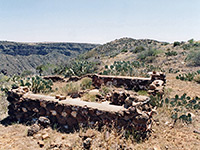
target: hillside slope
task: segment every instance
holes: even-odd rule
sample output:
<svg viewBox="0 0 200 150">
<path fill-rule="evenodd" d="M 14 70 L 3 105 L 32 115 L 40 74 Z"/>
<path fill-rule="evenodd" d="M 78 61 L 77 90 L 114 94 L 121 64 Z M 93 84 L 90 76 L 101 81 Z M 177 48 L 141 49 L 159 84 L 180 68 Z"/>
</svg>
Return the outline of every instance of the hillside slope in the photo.
<svg viewBox="0 0 200 150">
<path fill-rule="evenodd" d="M 148 39 L 138 39 L 138 40 L 130 38 L 121 38 L 115 40 L 99 46 L 83 54 L 81 58 L 86 59 L 92 61 L 101 61 L 102 63 L 101 67 L 105 68 L 105 65 L 111 65 L 115 62 L 120 61 L 131 61 L 129 62 L 137 61 L 140 63 L 144 63 L 148 65 L 152 65 L 155 67 L 159 67 L 165 69 L 165 71 L 172 70 L 181 70 L 186 71 L 184 70 L 194 71 L 199 69 L 200 47 L 200 43 L 192 39 L 186 42 L 176 42 L 172 43 L 162 42 L 154 40 Z"/>
<path fill-rule="evenodd" d="M 134 51 L 135 48 L 139 46 L 141 46 L 145 48 L 145 49 L 150 48 L 159 48 L 160 46 L 168 44 L 167 42 L 160 42 L 155 40 L 147 39 L 136 39 L 130 38 L 124 37 L 126 38 L 122 38 L 114 40 L 105 44 L 99 46 L 93 49 L 87 53 L 86 52 L 86 57 L 95 56 L 91 54 L 98 54 L 104 56 L 114 56 L 118 54 L 122 51 Z"/>
<path fill-rule="evenodd" d="M 36 67 L 40 65 L 49 63 L 54 64 L 58 64 L 64 62 L 68 61 L 67 60 L 87 51 L 91 50 L 97 46 L 96 44 L 74 43 L 20 43 L 14 42 L 0 41 L 0 73 L 2 70 L 8 74 L 18 74 L 26 70 L 28 70 L 34 72 Z"/>
</svg>

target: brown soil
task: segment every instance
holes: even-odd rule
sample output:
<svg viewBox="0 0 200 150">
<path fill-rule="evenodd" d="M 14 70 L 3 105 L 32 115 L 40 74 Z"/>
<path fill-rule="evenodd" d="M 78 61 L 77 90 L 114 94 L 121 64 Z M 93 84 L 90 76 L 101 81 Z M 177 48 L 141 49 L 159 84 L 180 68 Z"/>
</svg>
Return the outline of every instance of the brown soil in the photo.
<svg viewBox="0 0 200 150">
<path fill-rule="evenodd" d="M 158 123 L 154 123 L 153 132 L 149 138 L 142 142 L 138 143 L 130 140 L 126 140 L 118 135 L 114 132 L 107 133 L 107 131 L 99 132 L 94 129 L 93 130 L 89 129 L 89 136 L 91 133 L 95 135 L 92 139 L 92 144 L 91 149 L 98 149 L 102 150 L 107 149 L 127 148 L 135 150 L 167 150 L 167 149 L 172 150 L 200 150 L 200 135 L 192 132 L 192 125 L 185 125 L 178 123 L 172 128 L 161 119 Z M 27 136 L 27 131 L 28 127 L 20 124 L 17 124 L 6 127 L 0 125 L 0 150 L 31 150 L 36 149 L 34 150 L 57 149 L 70 149 L 68 148 L 77 149 L 83 149 L 83 139 L 78 135 L 81 135 L 82 129 L 80 132 L 76 132 L 72 134 L 68 134 L 60 133 L 55 130 L 49 129 L 51 128 L 44 129 L 40 131 L 36 135 L 32 136 Z M 38 143 L 42 138 L 43 134 L 47 134 L 50 136 L 43 140 L 45 146 L 40 147 Z"/>
<path fill-rule="evenodd" d="M 170 118 L 170 111 L 166 108 L 158 108 L 158 114 L 153 117 L 155 121 L 153 125 L 153 131 L 150 137 L 144 141 L 139 143 L 130 140 L 126 140 L 115 133 L 114 130 L 106 136 L 106 130 L 102 132 L 99 132 L 95 130 L 91 130 L 94 132 L 95 136 L 92 141 L 91 149 L 119 149 L 128 148 L 136 150 L 200 150 L 200 134 L 192 132 L 196 130 L 200 131 L 200 112 L 199 110 L 192 112 L 195 115 L 193 119 L 193 123 L 188 125 L 178 122 L 172 127 L 173 122 Z M 79 135 L 82 130 L 78 132 L 67 134 L 58 132 L 49 128 L 42 130 L 34 136 L 27 137 L 27 131 L 29 127 L 24 125 L 18 124 L 11 125 L 7 127 L 0 124 L 0 150 L 29 150 L 62 149 L 69 149 L 70 146 L 73 149 L 83 149 L 83 141 Z M 200 84 L 193 82 L 177 80 L 176 78 L 177 74 L 167 74 L 167 79 L 166 88 L 167 96 L 173 97 L 177 94 L 182 96 L 185 92 L 189 96 L 193 97 L 198 96 L 200 97 Z M 43 139 L 44 145 L 42 148 L 37 144 L 41 139 L 41 135 L 45 134 L 46 132 L 50 137 L 44 140 Z M 66 83 L 60 83 L 53 86 L 59 89 L 58 93 L 63 91 L 58 88 L 64 87 Z M 2 120 L 2 114 L 0 117 Z"/>
<path fill-rule="evenodd" d="M 193 82 L 188 81 L 184 81 L 178 80 L 176 78 L 177 74 L 167 74 L 167 80 L 166 89 L 170 90 L 171 92 L 170 91 L 170 96 L 173 97 L 177 94 L 178 95 L 183 95 L 185 92 L 188 96 L 192 97 L 195 97 L 196 96 L 200 97 L 200 84 L 195 83 L 197 82 L 191 81 Z"/>
</svg>

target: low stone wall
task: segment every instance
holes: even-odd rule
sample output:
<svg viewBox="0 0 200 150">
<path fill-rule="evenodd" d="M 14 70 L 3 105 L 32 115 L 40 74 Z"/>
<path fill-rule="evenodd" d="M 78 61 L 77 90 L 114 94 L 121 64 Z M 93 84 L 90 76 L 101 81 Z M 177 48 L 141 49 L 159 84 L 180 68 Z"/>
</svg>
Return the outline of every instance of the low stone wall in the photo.
<svg viewBox="0 0 200 150">
<path fill-rule="evenodd" d="M 7 100 L 10 102 L 9 109 L 9 114 L 11 118 L 20 122 L 24 122 L 39 118 L 41 116 L 45 116 L 50 119 L 51 123 L 57 123 L 62 127 L 67 130 L 71 130 L 74 128 L 79 128 L 79 126 L 93 126 L 97 125 L 100 127 L 104 125 L 114 126 L 119 129 L 122 128 L 138 130 L 145 131 L 149 130 L 151 125 L 151 121 L 152 109 L 148 106 L 148 102 L 142 103 L 141 102 L 134 106 L 127 108 L 120 106 L 112 105 L 108 103 L 99 103 L 82 101 L 79 99 L 66 99 L 61 101 L 55 98 L 55 97 L 36 94 L 29 92 L 27 88 L 21 87 L 17 89 L 13 89 L 8 92 L 8 96 Z"/>
<path fill-rule="evenodd" d="M 124 87 L 127 90 L 133 90 L 137 91 L 142 90 L 148 91 L 148 93 L 154 95 L 158 93 L 163 94 L 164 87 L 166 82 L 166 77 L 164 73 L 160 72 L 150 72 L 147 74 L 151 77 L 147 78 L 137 77 L 119 76 L 101 75 L 96 74 L 86 75 L 81 77 L 73 76 L 68 79 L 63 78 L 59 76 L 53 75 L 55 76 L 46 76 L 42 78 L 46 79 L 50 79 L 54 82 L 60 81 L 61 82 L 71 82 L 80 80 L 85 77 L 88 77 L 92 79 L 93 83 L 93 84 L 96 88 L 100 88 L 102 86 L 100 85 L 110 86 L 114 86 L 118 88 L 120 87 Z"/>
<path fill-rule="evenodd" d="M 151 77 L 147 78 L 137 77 L 117 76 L 99 75 L 88 75 L 88 77 L 92 78 L 93 82 L 93 85 L 98 88 L 102 86 L 100 85 L 104 85 L 107 86 L 112 85 L 116 87 L 123 87 L 127 90 L 132 90 L 134 89 L 135 91 L 144 90 L 148 90 L 151 83 L 156 80 L 162 80 L 164 84 L 166 82 L 165 75 L 163 73 L 159 72 L 150 72 L 149 75 Z"/>
<path fill-rule="evenodd" d="M 56 75 L 51 75 L 47 76 L 44 76 L 43 79 L 48 80 L 52 80 L 54 82 L 66 82 L 66 79 L 63 77 Z"/>
</svg>

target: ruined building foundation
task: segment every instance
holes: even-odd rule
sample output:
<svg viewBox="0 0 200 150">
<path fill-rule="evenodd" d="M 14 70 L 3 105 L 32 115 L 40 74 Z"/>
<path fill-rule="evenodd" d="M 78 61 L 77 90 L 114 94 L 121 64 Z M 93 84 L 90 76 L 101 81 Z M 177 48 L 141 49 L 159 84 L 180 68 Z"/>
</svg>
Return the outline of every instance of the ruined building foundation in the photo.
<svg viewBox="0 0 200 150">
<path fill-rule="evenodd" d="M 124 108 L 124 105 L 120 105 L 120 103 L 116 102 L 119 98 L 116 99 L 112 105 L 108 101 L 100 103 L 83 101 L 78 98 L 74 99 L 70 98 L 70 99 L 59 100 L 52 96 L 41 95 L 39 94 L 34 94 L 25 87 L 20 87 L 17 89 L 13 89 L 8 92 L 8 96 L 7 100 L 10 102 L 9 109 L 9 114 L 12 119 L 20 122 L 24 122 L 39 118 L 40 116 L 44 116 L 50 119 L 51 123 L 55 123 L 67 130 L 71 130 L 80 126 L 93 126 L 97 125 L 100 127 L 105 125 L 112 126 L 119 128 L 131 129 L 145 131 L 149 130 L 151 126 L 152 107 L 151 106 L 149 97 L 145 96 L 133 97 L 129 106 Z M 98 85 L 104 82 L 111 81 L 116 83 L 115 80 L 117 80 L 117 84 L 123 83 L 127 83 L 132 84 L 125 80 L 131 80 L 122 78 L 124 79 L 110 77 L 100 76 L 93 76 L 93 81 L 94 85 Z M 146 79 L 142 80 L 138 78 L 137 81 L 141 81 L 141 89 L 143 86 L 147 90 L 149 90 L 149 86 L 156 80 L 160 80 L 165 82 L 165 78 L 161 79 L 160 76 L 153 80 L 153 75 L 150 79 Z M 147 82 L 149 84 L 143 84 Z M 127 86 L 132 86 L 131 84 Z M 118 105 L 113 105 L 116 103 Z"/>
</svg>

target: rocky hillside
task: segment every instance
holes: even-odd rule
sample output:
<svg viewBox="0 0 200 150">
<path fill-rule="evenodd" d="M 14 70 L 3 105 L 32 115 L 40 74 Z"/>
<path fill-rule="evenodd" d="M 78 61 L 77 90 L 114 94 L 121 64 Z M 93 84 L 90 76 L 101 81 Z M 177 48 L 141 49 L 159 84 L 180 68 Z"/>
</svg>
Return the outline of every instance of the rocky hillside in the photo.
<svg viewBox="0 0 200 150">
<path fill-rule="evenodd" d="M 138 40 L 130 38 L 121 38 L 107 43 L 99 46 L 95 48 L 84 54 L 82 58 L 92 61 L 101 61 L 103 64 L 103 66 L 112 64 L 117 61 L 128 61 L 132 62 L 135 61 L 139 61 L 139 63 L 143 63 L 154 66 L 162 68 L 166 68 L 171 70 L 171 68 L 176 69 L 183 68 L 184 71 L 187 67 L 191 71 L 195 66 L 197 70 L 200 65 L 200 42 L 192 39 L 185 42 L 178 42 L 178 41 L 171 43 L 164 42 L 160 42 L 155 40 L 147 39 L 140 39 Z"/>
<path fill-rule="evenodd" d="M 52 64 L 58 64 L 64 62 L 70 58 L 72 58 L 80 54 L 90 50 L 96 47 L 98 45 L 94 44 L 74 43 L 20 43 L 14 42 L 0 41 L 0 71 L 4 73 L 11 74 L 18 74 L 26 70 L 28 70 L 34 72 L 36 67 L 40 65 L 49 63 Z"/>
<path fill-rule="evenodd" d="M 160 46 L 168 44 L 167 42 L 160 42 L 155 40 L 147 39 L 140 39 L 126 38 L 120 38 L 99 46 L 95 48 L 86 54 L 86 58 L 90 57 L 91 56 L 95 56 L 92 54 L 98 54 L 104 56 L 115 56 L 121 52 L 125 51 L 124 52 L 130 51 L 134 51 L 136 47 L 144 47 L 145 49 L 152 48 L 159 48 Z"/>
</svg>

